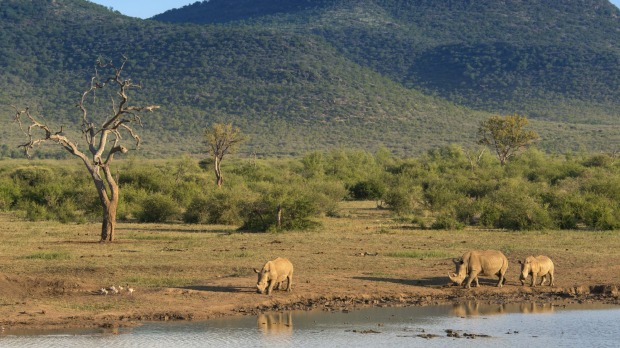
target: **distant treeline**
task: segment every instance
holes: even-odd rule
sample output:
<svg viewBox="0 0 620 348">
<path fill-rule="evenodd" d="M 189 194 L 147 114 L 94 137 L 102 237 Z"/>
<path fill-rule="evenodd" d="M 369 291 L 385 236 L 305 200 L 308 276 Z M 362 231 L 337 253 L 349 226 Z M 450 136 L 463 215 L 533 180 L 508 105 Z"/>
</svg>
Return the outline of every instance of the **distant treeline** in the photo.
<svg viewBox="0 0 620 348">
<path fill-rule="evenodd" d="M 615 156 L 610 154 L 548 155 L 536 149 L 529 149 L 503 167 L 488 150 L 481 148 L 464 148 L 457 146 L 445 146 L 415 158 L 397 158 L 384 148 L 373 153 L 343 149 L 309 153 L 302 157 L 283 159 L 230 159 L 223 164 L 224 186 L 218 189 L 208 160 L 199 161 L 189 157 L 172 160 L 126 160 L 118 162 L 116 171 L 121 191 L 121 200 L 118 213 L 119 220 L 145 222 L 175 222 L 238 225 L 242 230 L 265 231 L 308 229 L 318 226 L 319 216 L 339 217 L 338 202 L 345 200 L 376 200 L 378 209 L 391 209 L 395 217 L 417 228 L 458 229 L 468 226 L 514 230 L 576 229 L 593 230 L 620 229 L 620 166 Z M 27 162 L 23 160 L 2 160 L 0 164 L 0 211 L 15 211 L 28 220 L 57 220 L 68 223 L 98 221 L 101 215 L 101 207 L 91 179 L 77 162 L 42 160 Z"/>
</svg>

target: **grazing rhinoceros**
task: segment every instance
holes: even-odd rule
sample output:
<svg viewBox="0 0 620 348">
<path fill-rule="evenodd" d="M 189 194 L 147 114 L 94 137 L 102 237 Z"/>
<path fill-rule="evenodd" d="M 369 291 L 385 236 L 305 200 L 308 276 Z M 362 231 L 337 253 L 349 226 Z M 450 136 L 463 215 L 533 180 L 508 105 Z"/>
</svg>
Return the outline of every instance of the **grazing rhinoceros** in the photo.
<svg viewBox="0 0 620 348">
<path fill-rule="evenodd" d="M 521 269 L 520 280 L 523 286 L 525 283 L 525 281 L 529 275 L 532 275 L 532 280 L 530 285 L 535 288 L 536 284 L 537 278 L 540 275 L 541 279 L 540 285 L 542 286 L 547 278 L 549 278 L 549 286 L 554 286 L 554 265 L 552 261 L 549 257 L 543 255 L 535 256 L 528 256 L 524 261 L 518 260 L 519 264 L 521 264 Z"/>
<path fill-rule="evenodd" d="M 288 259 L 279 257 L 274 260 L 267 262 L 260 271 L 256 269 L 253 270 L 258 273 L 257 292 L 262 294 L 266 291 L 269 295 L 275 286 L 276 289 L 280 288 L 280 284 L 286 280 L 288 280 L 286 291 L 291 291 L 292 287 L 293 265 Z"/>
<path fill-rule="evenodd" d="M 466 252 L 460 259 L 452 259 L 456 266 L 456 272 L 449 276 L 450 280 L 459 285 L 468 277 L 465 287 L 470 288 L 471 282 L 475 280 L 476 286 L 479 286 L 478 275 L 484 275 L 488 276 L 497 275 L 499 278 L 498 287 L 502 287 L 506 280 L 505 276 L 508 265 L 508 261 L 504 254 L 499 251 L 493 250 L 475 250 Z"/>
</svg>

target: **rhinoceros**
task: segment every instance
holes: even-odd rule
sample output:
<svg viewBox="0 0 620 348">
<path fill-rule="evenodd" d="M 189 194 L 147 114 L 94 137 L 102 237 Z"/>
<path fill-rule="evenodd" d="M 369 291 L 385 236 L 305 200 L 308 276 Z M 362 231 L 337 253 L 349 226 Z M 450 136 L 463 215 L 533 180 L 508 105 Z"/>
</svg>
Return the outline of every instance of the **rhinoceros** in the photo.
<svg viewBox="0 0 620 348">
<path fill-rule="evenodd" d="M 540 276 L 541 280 L 540 285 L 542 286 L 549 277 L 549 286 L 554 286 L 554 265 L 552 261 L 549 257 L 542 255 L 537 256 L 528 256 L 524 261 L 518 260 L 519 264 L 521 264 L 521 269 L 520 280 L 523 286 L 526 280 L 529 275 L 533 275 L 530 286 L 536 287 L 537 277 Z"/>
<path fill-rule="evenodd" d="M 450 280 L 460 286 L 466 278 L 468 278 L 465 287 L 470 288 L 471 282 L 475 281 L 476 286 L 479 286 L 478 275 L 484 275 L 488 276 L 497 275 L 499 278 L 498 287 L 502 287 L 506 280 L 505 276 L 508 265 L 508 261 L 505 255 L 499 251 L 493 250 L 476 250 L 466 252 L 461 258 L 452 259 L 456 266 L 456 272 L 449 276 Z"/>
<path fill-rule="evenodd" d="M 292 288 L 293 264 L 288 259 L 279 257 L 267 262 L 260 271 L 256 269 L 253 270 L 258 274 L 257 288 L 257 292 L 261 294 L 265 292 L 269 295 L 274 288 L 278 289 L 285 280 L 288 280 L 286 290 L 291 292 Z"/>
</svg>

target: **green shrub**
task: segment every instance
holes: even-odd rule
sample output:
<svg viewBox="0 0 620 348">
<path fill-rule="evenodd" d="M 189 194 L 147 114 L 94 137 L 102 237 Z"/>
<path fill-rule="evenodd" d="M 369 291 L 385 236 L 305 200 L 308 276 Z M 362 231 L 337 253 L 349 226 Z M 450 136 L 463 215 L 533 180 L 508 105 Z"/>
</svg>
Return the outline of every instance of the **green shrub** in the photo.
<svg viewBox="0 0 620 348">
<path fill-rule="evenodd" d="M 618 208 L 618 203 L 610 200 L 608 198 L 590 194 L 585 195 L 585 202 L 582 208 L 583 223 L 589 228 L 599 230 L 614 230 L 620 228 L 620 212 Z"/>
<path fill-rule="evenodd" d="M 358 182 L 348 189 L 352 198 L 356 200 L 376 200 L 381 199 L 384 195 L 386 191 L 386 186 L 382 181 L 370 179 L 371 180 L 367 180 Z"/>
<path fill-rule="evenodd" d="M 32 221 L 42 221 L 49 220 L 53 219 L 54 215 L 48 211 L 47 207 L 38 203 L 30 201 L 26 201 L 20 204 L 19 209 L 23 211 L 27 220 Z"/>
<path fill-rule="evenodd" d="M 496 222 L 494 223 L 495 227 L 516 230 L 528 230 L 554 228 L 555 226 L 554 222 L 546 209 L 533 197 L 524 192 L 519 191 L 508 187 L 503 187 L 497 193 L 493 195 L 493 200 L 499 211 L 499 216 Z"/>
<path fill-rule="evenodd" d="M 451 230 L 460 230 L 464 228 L 464 224 L 458 221 L 455 217 L 450 214 L 444 213 L 438 215 L 435 220 L 431 226 L 432 229 Z"/>
<path fill-rule="evenodd" d="M 396 213 L 400 215 L 404 215 L 413 213 L 420 207 L 421 197 L 421 189 L 418 187 L 393 187 L 385 193 L 384 201 L 387 207 L 391 209 Z"/>
<path fill-rule="evenodd" d="M 9 178 L 0 178 L 0 211 L 7 211 L 15 207 L 21 196 L 21 192 L 19 186 L 15 182 L 15 181 Z"/>
<path fill-rule="evenodd" d="M 309 190 L 304 190 L 298 187 L 287 187 L 276 185 L 271 188 L 271 191 L 266 194 L 261 195 L 257 200 L 246 203 L 243 208 L 244 214 L 244 222 L 240 230 L 263 231 L 300 230 L 305 230 L 317 227 L 319 224 L 311 219 L 319 215 L 322 210 L 320 206 L 317 193 L 310 194 Z M 280 218 L 280 223 L 278 226 L 278 215 Z"/>
<path fill-rule="evenodd" d="M 169 196 L 159 193 L 155 193 L 142 200 L 141 209 L 137 214 L 138 221 L 143 222 L 165 222 L 173 220 L 180 214 L 180 209 L 177 203 Z"/>
<path fill-rule="evenodd" d="M 193 199 L 188 206 L 186 210 L 183 214 L 183 221 L 186 223 L 207 223 L 209 220 L 209 210 L 210 200 L 207 198 L 198 196 Z"/>
</svg>

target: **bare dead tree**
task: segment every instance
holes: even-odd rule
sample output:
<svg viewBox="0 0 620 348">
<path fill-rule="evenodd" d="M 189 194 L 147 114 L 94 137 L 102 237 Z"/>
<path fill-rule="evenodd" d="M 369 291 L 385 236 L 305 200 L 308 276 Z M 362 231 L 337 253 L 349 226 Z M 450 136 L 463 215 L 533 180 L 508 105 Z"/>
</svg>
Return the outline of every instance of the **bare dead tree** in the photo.
<svg viewBox="0 0 620 348">
<path fill-rule="evenodd" d="M 464 153 L 467 158 L 469 162 L 471 171 L 474 172 L 476 167 L 477 167 L 481 160 L 485 152 L 486 148 L 482 147 L 484 148 L 477 149 L 469 148 L 470 149 L 465 149 Z"/>
<path fill-rule="evenodd" d="M 121 76 L 128 58 L 123 56 L 121 66 L 115 66 L 112 61 L 106 62 L 100 60 L 96 61 L 95 75 L 91 78 L 90 87 L 83 93 L 77 106 L 82 114 L 81 121 L 81 129 L 82 137 L 88 149 L 84 151 L 78 147 L 78 142 L 70 139 L 63 133 L 63 127 L 58 131 L 54 131 L 47 125 L 31 114 L 30 109 L 20 110 L 14 106 L 15 112 L 15 119 L 23 133 L 27 136 L 28 142 L 20 145 L 29 159 L 35 147 L 41 144 L 51 142 L 59 145 L 73 155 L 81 159 L 94 182 L 103 210 L 103 216 L 100 242 L 113 241 L 115 237 L 116 216 L 119 199 L 118 179 L 113 176 L 110 166 L 116 154 L 128 152 L 128 148 L 121 144 L 123 133 L 128 134 L 136 143 L 136 149 L 140 144 L 141 140 L 131 124 L 142 126 L 140 113 L 159 109 L 157 105 L 141 106 L 129 106 L 128 92 L 133 89 L 140 89 L 141 85 Z M 97 91 L 105 88 L 111 89 L 116 92 L 111 98 L 111 111 L 105 119 L 97 121 L 90 116 L 86 101 L 91 97 L 95 100 Z M 99 70 L 107 72 L 107 76 L 102 77 Z"/>
</svg>

